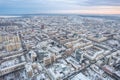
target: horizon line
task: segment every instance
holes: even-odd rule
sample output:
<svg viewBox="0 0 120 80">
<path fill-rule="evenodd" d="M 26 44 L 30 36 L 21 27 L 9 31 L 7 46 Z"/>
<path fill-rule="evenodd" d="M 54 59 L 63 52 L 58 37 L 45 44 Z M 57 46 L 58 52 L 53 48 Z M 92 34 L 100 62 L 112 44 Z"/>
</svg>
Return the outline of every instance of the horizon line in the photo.
<svg viewBox="0 0 120 80">
<path fill-rule="evenodd" d="M 86 14 L 82 13 L 9 13 L 11 14 L 7 13 L 9 14 L 0 14 L 0 15 L 4 15 L 2 16 L 7 15 L 120 15 L 120 14 L 98 14 L 96 13 L 97 14 L 92 13 L 94 14 L 90 13 L 84 13 Z"/>
</svg>

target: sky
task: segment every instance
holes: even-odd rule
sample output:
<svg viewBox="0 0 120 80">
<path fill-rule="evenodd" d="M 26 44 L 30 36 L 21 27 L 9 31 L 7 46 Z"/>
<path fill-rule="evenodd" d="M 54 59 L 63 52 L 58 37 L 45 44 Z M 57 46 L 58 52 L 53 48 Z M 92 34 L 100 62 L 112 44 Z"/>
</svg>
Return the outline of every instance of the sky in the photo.
<svg viewBox="0 0 120 80">
<path fill-rule="evenodd" d="M 42 14 L 46 13 L 51 14 L 120 14 L 120 0 L 0 0 L 0 14 Z"/>
</svg>

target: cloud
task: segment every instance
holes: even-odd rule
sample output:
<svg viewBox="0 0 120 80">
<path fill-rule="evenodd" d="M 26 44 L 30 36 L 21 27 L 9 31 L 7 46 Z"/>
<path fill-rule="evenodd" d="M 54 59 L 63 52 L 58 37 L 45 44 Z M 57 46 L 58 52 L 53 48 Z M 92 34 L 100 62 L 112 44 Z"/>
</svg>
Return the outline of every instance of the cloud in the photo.
<svg viewBox="0 0 120 80">
<path fill-rule="evenodd" d="M 101 10 L 98 12 L 100 13 L 100 11 L 106 10 L 109 12 L 113 11 L 113 9 L 115 13 L 116 12 L 115 9 L 119 11 L 120 11 L 120 0 L 0 0 L 0 14 L 9 13 L 13 14 L 18 13 L 16 14 L 33 13 L 51 13 L 55 12 L 57 13 L 61 11 L 61 13 L 64 12 L 64 13 L 67 12 L 73 12 L 71 11 L 78 13 L 78 12 L 81 13 L 79 12 L 85 13 L 83 12 L 87 13 L 87 11 L 91 12 L 92 14 L 92 9 L 94 14 L 95 12 L 95 10 Z M 96 6 L 96 9 L 95 8 Z"/>
<path fill-rule="evenodd" d="M 87 8 L 89 7 L 83 7 L 83 9 L 79 9 L 67 10 L 61 10 L 51 11 L 51 13 L 56 13 L 69 14 L 69 13 L 76 14 L 120 14 L 120 6 L 90 6 L 92 7 Z"/>
<path fill-rule="evenodd" d="M 93 6 L 91 5 L 98 6 L 106 6 L 104 5 L 109 6 L 120 6 L 120 0 L 89 0 L 86 2 L 87 4 Z"/>
</svg>

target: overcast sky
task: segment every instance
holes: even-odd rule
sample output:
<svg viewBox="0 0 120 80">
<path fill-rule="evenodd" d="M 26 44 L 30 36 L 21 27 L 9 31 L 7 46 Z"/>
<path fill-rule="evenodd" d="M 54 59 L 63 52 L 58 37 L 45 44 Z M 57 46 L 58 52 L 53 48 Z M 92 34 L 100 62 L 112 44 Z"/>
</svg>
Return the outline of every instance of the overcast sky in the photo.
<svg viewBox="0 0 120 80">
<path fill-rule="evenodd" d="M 81 14 L 120 14 L 120 0 L 0 0 L 0 14 L 30 14 L 47 13 L 66 13 L 79 14 L 83 13 Z"/>
</svg>

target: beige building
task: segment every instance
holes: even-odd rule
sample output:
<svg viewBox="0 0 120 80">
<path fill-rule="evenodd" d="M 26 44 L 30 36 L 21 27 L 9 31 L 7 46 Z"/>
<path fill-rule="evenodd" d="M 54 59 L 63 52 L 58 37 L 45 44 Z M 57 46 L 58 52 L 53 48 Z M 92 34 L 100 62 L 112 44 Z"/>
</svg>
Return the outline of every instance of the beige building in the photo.
<svg viewBox="0 0 120 80">
<path fill-rule="evenodd" d="M 65 55 L 67 55 L 68 56 L 72 54 L 73 53 L 73 49 L 71 48 L 67 49 L 66 48 Z"/>
<path fill-rule="evenodd" d="M 48 56 L 44 58 L 43 61 L 45 65 L 49 65 L 50 64 L 56 60 L 56 55 L 54 54 L 48 54 L 50 55 L 46 55 Z"/>
<path fill-rule="evenodd" d="M 3 38 L 0 34 L 0 43 L 3 42 Z"/>
<path fill-rule="evenodd" d="M 11 51 L 16 50 L 21 48 L 21 44 L 19 43 L 9 43 L 11 44 L 7 44 L 6 43 L 5 48 L 7 51 Z"/>
<path fill-rule="evenodd" d="M 88 36 L 88 40 L 89 39 L 96 42 L 101 42 L 107 40 L 109 38 L 102 36 L 97 36 L 99 37 L 93 36 Z"/>
<path fill-rule="evenodd" d="M 98 60 L 102 58 L 107 54 L 109 53 L 109 50 L 106 50 L 98 45 L 92 45 L 92 46 L 84 48 L 82 48 L 83 54 L 84 52 L 83 56 L 91 60 Z"/>
<path fill-rule="evenodd" d="M 73 48 L 73 50 L 87 46 L 92 44 L 92 42 L 86 39 L 81 39 L 83 38 L 79 39 L 78 39 L 74 41 L 68 42 L 64 44 L 67 48 Z"/>
<path fill-rule="evenodd" d="M 4 36 L 3 38 L 5 45 L 4 46 L 7 51 L 11 51 L 20 49 L 21 48 L 21 44 L 19 36 Z"/>
<path fill-rule="evenodd" d="M 9 73 L 13 72 L 20 69 L 24 68 L 24 66 L 26 63 L 27 62 L 23 62 L 12 66 L 1 69 L 0 70 L 0 76 L 2 76 Z"/>
</svg>

